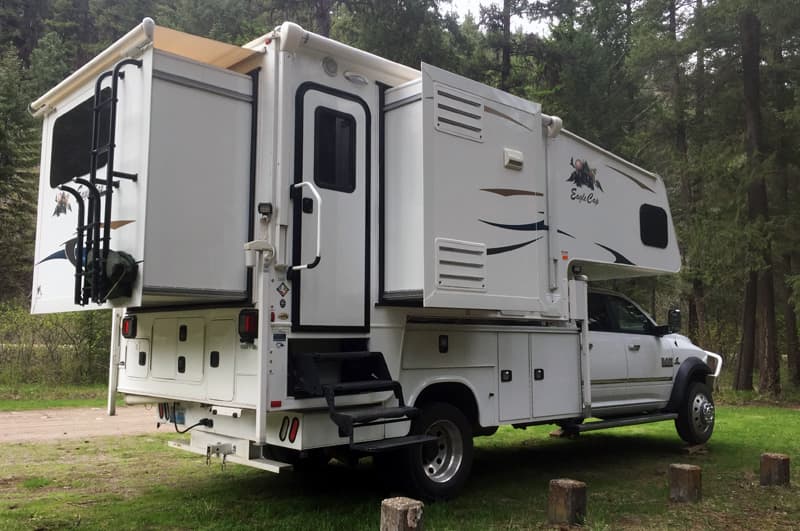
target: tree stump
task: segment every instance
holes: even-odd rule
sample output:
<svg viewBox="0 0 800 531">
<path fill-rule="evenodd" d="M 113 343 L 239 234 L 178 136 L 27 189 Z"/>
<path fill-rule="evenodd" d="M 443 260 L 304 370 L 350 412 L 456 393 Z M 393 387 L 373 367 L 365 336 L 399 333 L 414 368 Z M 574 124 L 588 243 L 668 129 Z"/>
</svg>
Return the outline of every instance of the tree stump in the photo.
<svg viewBox="0 0 800 531">
<path fill-rule="evenodd" d="M 552 524 L 565 524 L 570 525 L 583 523 L 585 519 L 587 511 L 587 493 L 586 484 L 579 481 L 568 479 L 552 479 L 549 484 L 548 507 L 548 521 Z"/>
<path fill-rule="evenodd" d="M 423 502 L 405 497 L 393 497 L 395 498 L 383 499 L 381 506 L 381 514 L 380 531 L 419 531 L 423 529 Z"/>
<path fill-rule="evenodd" d="M 683 464 L 671 464 L 669 468 L 670 500 L 678 502 L 696 502 L 700 501 L 702 497 L 701 480 L 701 469 L 699 466 Z"/>
<path fill-rule="evenodd" d="M 760 461 L 760 484 L 764 486 L 773 485 L 781 485 L 788 486 L 790 482 L 790 459 L 787 455 L 775 453 L 762 453 Z"/>
</svg>

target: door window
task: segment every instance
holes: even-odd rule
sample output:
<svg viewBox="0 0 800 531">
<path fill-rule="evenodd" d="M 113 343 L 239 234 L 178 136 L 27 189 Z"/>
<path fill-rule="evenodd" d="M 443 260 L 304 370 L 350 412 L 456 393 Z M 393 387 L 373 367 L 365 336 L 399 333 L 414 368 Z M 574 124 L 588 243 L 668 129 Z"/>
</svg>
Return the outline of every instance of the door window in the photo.
<svg viewBox="0 0 800 531">
<path fill-rule="evenodd" d="M 630 301 L 617 297 L 608 297 L 608 305 L 610 310 L 616 321 L 616 329 L 621 332 L 631 333 L 646 334 L 652 330 L 652 323 L 648 316 L 645 314 Z"/>
<path fill-rule="evenodd" d="M 614 331 L 610 313 L 606 304 L 606 295 L 595 293 L 590 293 L 588 301 L 589 327 L 589 331 Z"/>
<path fill-rule="evenodd" d="M 589 331 L 596 331 L 617 332 L 643 334 L 650 334 L 653 324 L 650 318 L 635 305 L 631 302 L 625 299 L 600 293 L 590 293 L 588 302 L 589 320 Z"/>
<path fill-rule="evenodd" d="M 356 121 L 352 115 L 324 107 L 318 107 L 315 112 L 314 165 L 314 181 L 319 187 L 343 192 L 351 193 L 355 190 L 356 182 Z"/>
</svg>

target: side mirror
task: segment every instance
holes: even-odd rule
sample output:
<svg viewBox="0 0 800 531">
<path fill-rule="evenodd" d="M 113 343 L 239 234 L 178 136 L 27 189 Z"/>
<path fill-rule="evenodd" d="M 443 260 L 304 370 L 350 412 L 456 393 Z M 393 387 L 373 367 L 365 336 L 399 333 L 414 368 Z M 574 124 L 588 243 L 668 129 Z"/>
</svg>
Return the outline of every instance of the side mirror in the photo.
<svg viewBox="0 0 800 531">
<path fill-rule="evenodd" d="M 674 308 L 668 311 L 668 326 L 671 333 L 679 332 L 681 328 L 681 314 L 680 309 Z"/>
</svg>

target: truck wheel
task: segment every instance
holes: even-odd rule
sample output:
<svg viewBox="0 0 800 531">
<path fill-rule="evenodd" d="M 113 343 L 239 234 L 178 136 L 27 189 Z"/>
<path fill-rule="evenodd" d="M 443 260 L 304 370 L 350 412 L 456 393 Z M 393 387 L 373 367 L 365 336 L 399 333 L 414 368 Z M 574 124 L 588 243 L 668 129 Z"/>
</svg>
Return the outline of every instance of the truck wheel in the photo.
<svg viewBox="0 0 800 531">
<path fill-rule="evenodd" d="M 710 438 L 714 428 L 715 418 L 715 410 L 711 391 L 705 383 L 699 382 L 692 382 L 689 387 L 686 400 L 678 412 L 678 417 L 675 421 L 676 430 L 681 438 L 689 444 L 699 444 L 704 443 Z"/>
<path fill-rule="evenodd" d="M 408 488 L 412 494 L 426 500 L 442 500 L 452 498 L 464 485 L 471 469 L 473 454 L 472 430 L 466 417 L 458 408 L 446 403 L 433 403 L 423 407 L 418 418 L 412 422 L 411 433 L 437 436 L 437 441 L 410 447 L 403 452 L 403 470 Z"/>
</svg>

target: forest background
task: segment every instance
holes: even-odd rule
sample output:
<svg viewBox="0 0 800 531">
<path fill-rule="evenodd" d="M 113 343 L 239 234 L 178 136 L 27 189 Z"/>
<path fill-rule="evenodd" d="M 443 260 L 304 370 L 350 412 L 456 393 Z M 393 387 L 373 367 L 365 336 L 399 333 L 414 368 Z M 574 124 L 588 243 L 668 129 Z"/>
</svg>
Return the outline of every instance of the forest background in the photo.
<svg viewBox="0 0 800 531">
<path fill-rule="evenodd" d="M 101 311 L 41 316 L 28 315 L 36 220 L 40 124 L 27 114 L 27 105 L 148 16 L 164 26 L 240 45 L 287 20 L 362 49 L 416 68 L 424 61 L 541 103 L 547 113 L 563 117 L 565 128 L 664 177 L 668 188 L 683 259 L 681 274 L 616 285 L 644 304 L 654 317 L 663 321 L 668 307 L 682 308 L 685 332 L 695 343 L 725 356 L 726 385 L 772 397 L 798 392 L 800 371 L 797 313 L 800 309 L 800 210 L 795 206 L 800 198 L 800 0 L 516 0 L 482 1 L 479 13 L 459 17 L 449 0 L 79 0 L 0 0 L 0 371 L 0 386 L 65 383 L 86 384 L 104 381 L 108 372 L 109 312 Z M 512 19 L 534 22 L 514 28 Z M 534 34 L 525 28 L 548 28 Z"/>
</svg>

